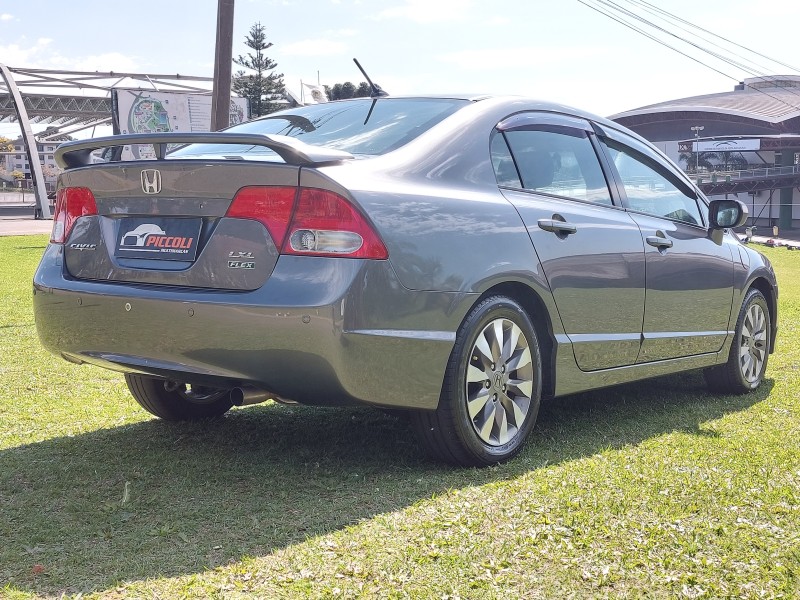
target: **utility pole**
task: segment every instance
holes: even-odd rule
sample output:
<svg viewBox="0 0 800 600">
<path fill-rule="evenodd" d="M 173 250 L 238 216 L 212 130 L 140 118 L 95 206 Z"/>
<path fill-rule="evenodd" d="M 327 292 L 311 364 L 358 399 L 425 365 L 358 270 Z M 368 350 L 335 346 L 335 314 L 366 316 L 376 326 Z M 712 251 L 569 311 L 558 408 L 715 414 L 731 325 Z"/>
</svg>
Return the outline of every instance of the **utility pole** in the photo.
<svg viewBox="0 0 800 600">
<path fill-rule="evenodd" d="M 217 131 L 228 126 L 230 119 L 230 109 L 232 66 L 232 45 L 234 10 L 234 0 L 218 0 L 218 8 L 214 76 L 212 99 L 211 130 Z"/>
</svg>

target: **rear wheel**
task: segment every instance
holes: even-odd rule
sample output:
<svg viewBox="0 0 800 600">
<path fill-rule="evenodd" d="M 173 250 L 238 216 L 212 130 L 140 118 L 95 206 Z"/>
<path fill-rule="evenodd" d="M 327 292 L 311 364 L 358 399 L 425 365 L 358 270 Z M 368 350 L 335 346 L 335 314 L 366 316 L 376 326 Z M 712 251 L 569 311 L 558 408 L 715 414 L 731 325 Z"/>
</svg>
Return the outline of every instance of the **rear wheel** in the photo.
<svg viewBox="0 0 800 600">
<path fill-rule="evenodd" d="M 728 360 L 725 364 L 707 369 L 704 373 L 710 389 L 717 392 L 742 394 L 755 389 L 760 385 L 766 370 L 769 353 L 771 329 L 770 316 L 767 303 L 763 294 L 758 289 L 751 289 L 747 294 L 740 310 L 735 331 L 735 337 L 732 343 Z"/>
<path fill-rule="evenodd" d="M 200 386 L 192 386 L 182 383 L 133 374 L 125 374 L 125 380 L 134 399 L 146 410 L 156 416 L 169 421 L 197 420 L 222 415 L 231 408 L 230 390 Z"/>
<path fill-rule="evenodd" d="M 461 466 L 484 466 L 506 461 L 518 454 L 534 425 L 538 412 L 541 394 L 541 359 L 536 332 L 529 318 L 520 305 L 507 297 L 496 296 L 485 299 L 473 309 L 459 329 L 447 369 L 438 410 L 415 412 L 412 421 L 426 447 L 434 457 Z"/>
</svg>

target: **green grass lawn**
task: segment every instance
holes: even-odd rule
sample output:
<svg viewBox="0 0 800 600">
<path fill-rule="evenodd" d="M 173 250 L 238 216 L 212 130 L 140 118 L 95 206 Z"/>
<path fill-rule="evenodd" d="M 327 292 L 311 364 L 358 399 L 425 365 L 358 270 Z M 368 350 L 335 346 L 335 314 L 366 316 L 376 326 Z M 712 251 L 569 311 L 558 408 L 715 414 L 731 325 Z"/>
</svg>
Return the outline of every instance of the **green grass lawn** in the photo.
<svg viewBox="0 0 800 600">
<path fill-rule="evenodd" d="M 800 333 L 800 253 L 766 248 L 781 281 L 778 352 L 771 357 L 765 385 L 749 396 L 714 396 L 705 391 L 701 374 L 667 377 L 545 403 L 527 450 L 509 464 L 482 470 L 455 470 L 426 459 L 404 422 L 367 409 L 328 410 L 267 404 L 233 411 L 224 418 L 200 424 L 169 424 L 151 418 L 131 400 L 120 375 L 90 367 L 77 367 L 46 353 L 38 344 L 31 309 L 31 277 L 46 242 L 46 236 L 0 238 L 0 382 L 0 598 L 79 596 L 117 598 L 244 597 L 581 598 L 800 598 Z"/>
</svg>

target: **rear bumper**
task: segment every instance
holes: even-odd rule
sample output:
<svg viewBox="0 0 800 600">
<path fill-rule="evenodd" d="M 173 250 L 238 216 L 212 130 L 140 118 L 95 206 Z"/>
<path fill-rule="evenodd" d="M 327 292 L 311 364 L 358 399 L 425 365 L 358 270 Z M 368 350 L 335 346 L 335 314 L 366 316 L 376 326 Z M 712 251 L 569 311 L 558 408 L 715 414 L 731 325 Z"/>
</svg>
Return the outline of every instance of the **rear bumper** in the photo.
<svg viewBox="0 0 800 600">
<path fill-rule="evenodd" d="M 281 256 L 267 284 L 253 292 L 233 292 L 69 279 L 64 273 L 62 247 L 49 245 L 35 275 L 33 304 L 39 336 L 46 349 L 69 360 L 92 364 L 124 372 L 136 372 L 207 385 L 255 385 L 285 398 L 316 405 L 364 403 L 380 406 L 431 409 L 437 406 L 445 369 L 455 338 L 455 331 L 475 297 L 461 293 L 409 291 L 398 282 L 389 262 Z"/>
</svg>

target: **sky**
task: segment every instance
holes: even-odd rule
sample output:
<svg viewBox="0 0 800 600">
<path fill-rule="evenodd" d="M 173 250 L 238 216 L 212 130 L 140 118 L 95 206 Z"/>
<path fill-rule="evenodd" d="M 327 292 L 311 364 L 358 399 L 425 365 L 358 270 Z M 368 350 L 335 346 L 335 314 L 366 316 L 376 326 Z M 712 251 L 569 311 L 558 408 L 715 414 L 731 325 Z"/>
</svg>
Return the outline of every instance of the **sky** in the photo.
<svg viewBox="0 0 800 600">
<path fill-rule="evenodd" d="M 266 54 L 277 62 L 287 87 L 299 93 L 300 81 L 326 84 L 363 79 L 351 59 L 357 57 L 372 79 L 391 94 L 436 93 L 468 93 L 518 94 L 568 104 L 604 116 L 671 99 L 730 90 L 749 73 L 739 68 L 714 62 L 717 73 L 630 30 L 574 0 L 235 0 L 233 56 L 248 52 L 243 42 L 251 26 L 260 21 L 272 46 Z M 86 0 L 0 0 L 0 62 L 12 67 L 73 70 L 160 73 L 212 76 L 215 50 L 217 0 L 162 0 L 158 2 L 130 2 Z M 727 0 L 723 3 L 692 0 L 653 0 L 659 7 L 740 44 L 791 65 L 798 63 L 796 33 L 800 15 L 800 1 L 776 0 L 763 9 L 753 1 Z M 793 71 L 771 65 L 769 72 L 785 74 Z M 690 49 L 688 53 L 712 63 L 712 59 Z M 9 135 L 8 125 L 0 125 L 0 134 Z"/>
</svg>

